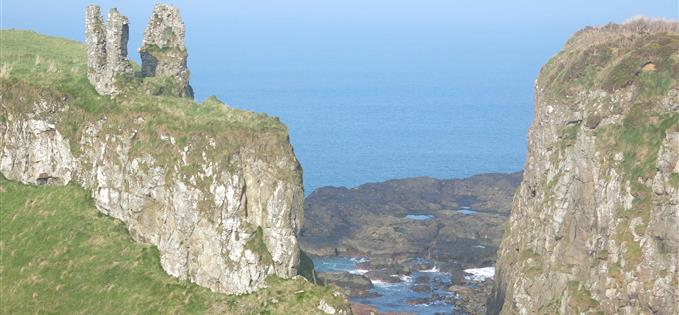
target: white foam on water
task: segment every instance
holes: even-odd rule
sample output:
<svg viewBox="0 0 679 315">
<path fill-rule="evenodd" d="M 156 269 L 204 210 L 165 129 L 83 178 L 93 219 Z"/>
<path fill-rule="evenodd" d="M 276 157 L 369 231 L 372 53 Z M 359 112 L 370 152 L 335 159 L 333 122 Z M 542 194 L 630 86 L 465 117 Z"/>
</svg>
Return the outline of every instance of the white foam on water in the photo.
<svg viewBox="0 0 679 315">
<path fill-rule="evenodd" d="M 398 277 L 402 280 L 401 281 L 408 283 L 412 282 L 412 277 L 410 276 L 404 275 L 402 275 Z"/>
<path fill-rule="evenodd" d="M 350 274 L 360 275 L 363 275 L 369 272 L 369 270 L 363 269 L 357 269 L 348 271 Z"/>
<path fill-rule="evenodd" d="M 430 273 L 437 272 L 441 271 L 437 268 L 439 267 L 434 266 L 430 269 L 422 270 L 419 271 L 421 272 Z"/>
<path fill-rule="evenodd" d="M 471 281 L 483 282 L 487 279 L 493 279 L 494 277 L 495 271 L 495 267 L 484 267 L 482 268 L 475 268 L 465 269 L 464 272 L 470 274 L 470 276 L 465 276 L 465 279 Z"/>
<path fill-rule="evenodd" d="M 389 287 L 394 286 L 399 284 L 400 283 L 395 283 L 384 281 L 377 279 L 373 280 L 372 278 L 371 281 L 372 282 L 374 286 L 381 287 Z"/>
<path fill-rule="evenodd" d="M 421 221 L 424 221 L 429 220 L 434 218 L 434 216 L 432 215 L 424 215 L 414 214 L 410 214 L 403 217 L 406 219 Z"/>
<path fill-rule="evenodd" d="M 354 262 L 355 263 L 363 263 L 368 261 L 368 259 L 364 257 L 353 257 L 349 259 L 351 260 L 350 261 Z"/>
<path fill-rule="evenodd" d="M 412 306 L 419 307 L 428 307 L 432 306 L 432 303 L 420 303 L 422 304 L 417 303 L 419 304 L 415 304 Z"/>
</svg>

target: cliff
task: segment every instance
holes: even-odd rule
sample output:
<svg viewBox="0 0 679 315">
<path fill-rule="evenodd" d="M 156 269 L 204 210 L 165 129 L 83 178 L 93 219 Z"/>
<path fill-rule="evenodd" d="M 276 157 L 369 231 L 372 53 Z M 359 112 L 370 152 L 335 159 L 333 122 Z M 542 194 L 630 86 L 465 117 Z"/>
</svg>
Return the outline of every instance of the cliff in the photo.
<svg viewBox="0 0 679 315">
<path fill-rule="evenodd" d="M 9 181 L 0 174 L 0 272 L 1 314 L 33 314 L 40 313 L 65 314 L 289 314 L 292 309 L 301 314 L 317 314 L 322 306 L 327 311 L 331 307 L 339 314 L 349 314 L 349 303 L 339 289 L 331 286 L 317 286 L 300 277 L 286 280 L 272 275 L 266 280 L 267 287 L 246 295 L 230 295 L 215 293 L 206 288 L 168 276 L 161 268 L 158 250 L 153 245 L 137 243 L 132 240 L 123 222 L 102 214 L 95 206 L 89 192 L 73 183 L 65 186 L 42 185 L 25 185 L 15 181 Z"/>
<path fill-rule="evenodd" d="M 489 313 L 518 314 L 594 313 L 621 314 L 677 314 L 679 310 L 678 274 L 679 238 L 679 24 L 674 22 L 637 19 L 624 24 L 584 29 L 571 38 L 562 50 L 543 67 L 535 84 L 535 117 L 529 131 L 529 146 L 523 181 L 514 199 L 510 220 L 498 253 L 496 289 L 489 301 Z"/>
<path fill-rule="evenodd" d="M 148 94 L 146 83 L 135 77 L 117 77 L 115 97 L 100 96 L 89 82 L 85 47 L 79 43 L 23 31 L 3 30 L 1 34 L 2 64 L 0 71 L 0 172 L 9 179 L 29 184 L 62 186 L 73 183 L 89 191 L 98 210 L 123 222 L 134 240 L 158 246 L 161 267 L 170 275 L 193 282 L 217 292 L 232 293 L 251 292 L 266 286 L 265 279 L 272 275 L 288 279 L 298 273 L 299 252 L 296 234 L 301 225 L 303 196 L 301 169 L 289 141 L 286 127 L 275 118 L 226 107 L 213 99 L 200 105 L 187 98 Z"/>
</svg>

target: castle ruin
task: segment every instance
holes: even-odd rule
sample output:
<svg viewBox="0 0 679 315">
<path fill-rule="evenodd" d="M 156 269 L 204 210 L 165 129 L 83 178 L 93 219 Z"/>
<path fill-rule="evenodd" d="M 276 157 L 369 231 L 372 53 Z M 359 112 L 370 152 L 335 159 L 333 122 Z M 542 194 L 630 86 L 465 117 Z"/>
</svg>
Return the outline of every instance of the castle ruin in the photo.
<svg viewBox="0 0 679 315">
<path fill-rule="evenodd" d="M 139 50 L 142 62 L 141 78 L 154 78 L 155 84 L 163 86 L 160 93 L 175 96 L 193 98 L 193 91 L 189 83 L 189 71 L 187 65 L 188 54 L 184 44 L 185 28 L 178 9 L 169 5 L 160 4 L 155 6 L 154 10 L 144 34 L 142 44 Z M 87 77 L 100 95 L 117 95 L 120 91 L 119 83 L 121 79 L 133 75 L 132 66 L 127 57 L 127 47 L 129 35 L 129 20 L 114 8 L 109 11 L 107 23 L 105 24 L 101 15 L 99 6 L 89 5 L 86 9 L 86 42 L 88 57 Z"/>
<path fill-rule="evenodd" d="M 184 41 L 185 35 L 185 27 L 178 9 L 172 6 L 161 4 L 155 5 L 155 8 L 144 34 L 141 47 L 139 51 L 141 56 L 142 64 L 142 77 L 163 77 L 174 79 L 170 84 L 175 84 L 173 94 L 184 97 L 193 97 L 193 92 L 188 80 L 190 73 L 187 66 L 187 59 L 188 55 L 186 50 Z"/>
<path fill-rule="evenodd" d="M 94 86 L 97 92 L 103 95 L 114 95 L 119 92 L 115 82 L 122 76 L 132 75 L 132 68 L 130 63 L 127 59 L 127 44 L 129 36 L 129 23 L 127 17 L 120 15 L 118 11 L 114 8 L 109 11 L 108 18 L 108 22 L 105 26 L 98 6 L 89 5 L 86 10 L 86 41 L 88 57 L 88 66 L 87 75 L 89 80 Z"/>
</svg>

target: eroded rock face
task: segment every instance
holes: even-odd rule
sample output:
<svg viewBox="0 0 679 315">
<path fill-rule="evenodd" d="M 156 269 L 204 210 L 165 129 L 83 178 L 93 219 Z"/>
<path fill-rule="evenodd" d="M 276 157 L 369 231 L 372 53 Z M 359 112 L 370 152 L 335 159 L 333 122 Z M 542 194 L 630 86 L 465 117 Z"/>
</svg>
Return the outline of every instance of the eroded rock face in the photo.
<svg viewBox="0 0 679 315">
<path fill-rule="evenodd" d="M 521 179 L 521 173 L 508 174 L 483 174 L 464 179 L 442 180 L 424 177 L 394 180 L 367 184 L 351 189 L 340 187 L 321 187 L 305 199 L 305 227 L 300 238 L 303 251 L 316 256 L 353 255 L 369 257 L 373 267 L 382 267 L 389 264 L 403 267 L 421 257 L 436 261 L 436 265 L 446 271 L 490 265 L 494 263 L 496 250 L 502 237 L 503 226 L 507 219 L 513 196 Z"/>
<path fill-rule="evenodd" d="M 142 77 L 156 77 L 165 78 L 171 81 L 169 85 L 175 85 L 170 93 L 182 97 L 193 97 L 193 91 L 189 83 L 189 71 L 187 65 L 187 52 L 184 41 L 185 37 L 185 27 L 178 9 L 170 5 L 158 4 L 155 7 L 145 31 L 140 52 L 142 63 Z"/>
<path fill-rule="evenodd" d="M 586 29 L 577 33 L 541 71 L 535 87 L 535 117 L 529 132 L 529 145 L 524 178 L 515 199 L 505 237 L 498 252 L 497 285 L 489 303 L 489 313 L 518 314 L 572 314 L 592 312 L 611 314 L 676 314 L 679 310 L 678 282 L 679 250 L 679 85 L 679 24 L 665 21 L 636 20 L 626 24 Z"/>
<path fill-rule="evenodd" d="M 121 125 L 128 119 L 103 115 L 97 121 L 84 121 L 85 128 L 77 137 L 68 139 L 60 130 L 65 117 L 72 117 L 78 113 L 68 101 L 43 95 L 36 99 L 19 96 L 11 100 L 3 98 L 0 108 L 7 119 L 0 124 L 0 171 L 9 179 L 31 184 L 77 184 L 89 190 L 99 211 L 125 222 L 134 240 L 156 245 L 160 253 L 162 267 L 167 273 L 181 279 L 186 279 L 218 292 L 233 293 L 251 292 L 265 286 L 264 279 L 271 274 L 286 278 L 297 275 L 299 252 L 296 234 L 301 224 L 303 195 L 300 167 L 285 137 L 254 133 L 238 144 L 223 136 L 211 135 L 204 145 L 195 145 L 191 142 L 180 145 L 171 132 L 161 134 L 149 133 L 142 117 L 135 118 L 131 125 Z M 160 160 L 153 152 L 135 147 L 135 138 L 155 136 L 160 146 L 169 150 L 165 156 L 178 156 L 176 160 Z M 240 149 L 231 156 L 220 155 L 218 149 L 237 145 Z"/>
<path fill-rule="evenodd" d="M 105 25 L 102 19 L 99 6 L 89 5 L 86 9 L 86 42 L 88 54 L 88 78 L 99 94 L 106 95 L 114 95 L 119 93 L 119 89 L 116 83 L 123 76 L 127 76 L 132 75 L 132 69 L 130 63 L 127 58 L 127 46 L 129 35 L 129 23 L 127 17 L 123 16 L 114 7 L 109 11 L 107 23 Z"/>
</svg>

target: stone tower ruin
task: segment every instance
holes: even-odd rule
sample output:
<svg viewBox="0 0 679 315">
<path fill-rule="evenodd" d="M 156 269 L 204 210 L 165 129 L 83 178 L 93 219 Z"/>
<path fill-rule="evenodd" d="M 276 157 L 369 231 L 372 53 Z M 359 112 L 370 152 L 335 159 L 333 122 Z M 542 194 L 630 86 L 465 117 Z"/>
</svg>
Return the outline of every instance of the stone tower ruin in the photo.
<svg viewBox="0 0 679 315">
<path fill-rule="evenodd" d="M 189 83 L 189 71 L 187 65 L 188 54 L 184 44 L 185 28 L 178 9 L 170 5 L 158 4 L 155 8 L 144 34 L 142 44 L 139 50 L 142 62 L 141 78 L 154 78 L 152 84 L 161 89 L 155 89 L 157 93 L 181 97 L 188 97 L 193 98 L 193 91 Z M 87 75 L 89 80 L 99 94 L 104 95 L 117 95 L 120 91 L 118 84 L 121 78 L 133 75 L 131 64 L 127 58 L 127 46 L 129 35 L 129 23 L 127 17 L 123 16 L 114 8 L 110 10 L 106 25 L 101 15 L 99 6 L 91 5 L 86 7 L 86 42 L 88 54 L 88 68 Z"/>
<path fill-rule="evenodd" d="M 119 91 L 115 83 L 123 76 L 132 75 L 132 68 L 127 58 L 127 46 L 129 35 L 129 23 L 127 17 L 120 15 L 118 11 L 114 8 L 109 11 L 107 24 L 104 23 L 98 6 L 91 5 L 86 8 L 86 42 L 88 57 L 88 64 L 87 75 L 89 80 L 93 85 L 98 93 L 104 95 L 116 95 Z"/>
<path fill-rule="evenodd" d="M 142 77 L 159 77 L 169 79 L 170 93 L 177 96 L 188 97 L 193 97 L 193 92 L 189 82 L 189 71 L 187 65 L 187 59 L 188 55 L 186 50 L 184 41 L 185 35 L 185 27 L 178 9 L 172 6 L 161 4 L 157 4 L 145 30 L 140 51 L 142 63 Z"/>
</svg>

